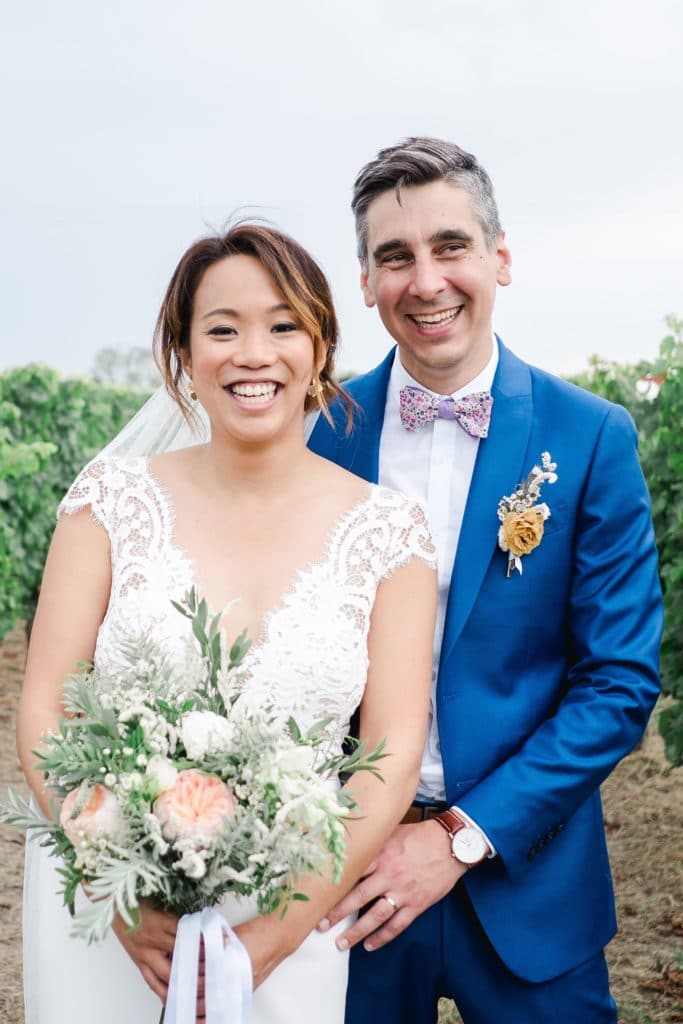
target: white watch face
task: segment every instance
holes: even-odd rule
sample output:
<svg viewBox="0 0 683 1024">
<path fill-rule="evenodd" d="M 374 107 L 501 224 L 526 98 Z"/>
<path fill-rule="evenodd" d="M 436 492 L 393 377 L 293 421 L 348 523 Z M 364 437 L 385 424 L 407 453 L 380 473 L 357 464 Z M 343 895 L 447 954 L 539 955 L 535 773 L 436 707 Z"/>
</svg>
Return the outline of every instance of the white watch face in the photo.
<svg viewBox="0 0 683 1024">
<path fill-rule="evenodd" d="M 470 827 L 465 827 L 458 830 L 452 838 L 452 851 L 454 856 L 463 863 L 468 865 L 475 864 L 482 860 L 488 854 L 488 846 L 483 836 L 477 829 Z"/>
</svg>

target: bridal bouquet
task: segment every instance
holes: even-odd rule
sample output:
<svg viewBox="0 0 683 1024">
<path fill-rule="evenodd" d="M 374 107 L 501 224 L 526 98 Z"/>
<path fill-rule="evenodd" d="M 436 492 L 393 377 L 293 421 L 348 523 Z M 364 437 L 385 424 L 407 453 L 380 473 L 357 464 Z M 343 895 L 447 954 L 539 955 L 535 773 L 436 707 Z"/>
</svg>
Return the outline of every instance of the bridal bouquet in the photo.
<svg viewBox="0 0 683 1024">
<path fill-rule="evenodd" d="M 259 911 L 265 914 L 305 896 L 296 892 L 297 875 L 323 872 L 331 865 L 335 880 L 341 876 L 345 852 L 345 819 L 355 806 L 352 796 L 337 787 L 337 774 L 376 769 L 382 746 L 366 755 L 357 742 L 349 755 L 327 756 L 329 719 L 302 733 L 291 718 L 285 725 L 270 709 L 253 706 L 240 691 L 240 664 L 249 646 L 243 633 L 228 650 L 218 626 L 220 616 L 209 617 L 207 605 L 191 591 L 174 607 L 191 621 L 193 637 L 183 664 L 171 659 L 161 646 L 144 636 L 122 640 L 117 671 L 93 670 L 74 675 L 65 685 L 65 716 L 37 752 L 48 790 L 62 802 L 53 820 L 44 817 L 28 803 L 11 793 L 0 820 L 37 833 L 45 846 L 62 859 L 63 895 L 74 916 L 73 933 L 90 941 L 102 939 L 117 912 L 131 928 L 139 924 L 139 901 L 146 898 L 175 913 L 194 915 L 218 904 L 226 893 L 256 897 Z M 77 886 L 83 885 L 90 899 L 74 910 Z"/>
</svg>

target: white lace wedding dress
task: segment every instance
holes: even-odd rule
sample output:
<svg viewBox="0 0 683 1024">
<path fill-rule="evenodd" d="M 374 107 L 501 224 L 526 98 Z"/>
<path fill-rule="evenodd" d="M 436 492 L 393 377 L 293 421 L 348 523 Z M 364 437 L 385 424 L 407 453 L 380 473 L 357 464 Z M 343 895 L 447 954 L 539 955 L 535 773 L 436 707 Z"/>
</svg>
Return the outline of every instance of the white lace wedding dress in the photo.
<svg viewBox="0 0 683 1024">
<path fill-rule="evenodd" d="M 361 701 L 368 667 L 367 638 L 370 616 L 378 584 L 414 556 L 435 566 L 435 551 L 422 506 L 386 488 L 368 484 L 367 496 L 341 515 L 330 528 L 323 557 L 302 567 L 277 606 L 267 615 L 262 636 L 249 650 L 244 665 L 248 693 L 306 727 L 324 716 L 332 716 L 337 742 L 347 733 L 351 715 Z M 98 665 L 115 664 L 119 638 L 146 627 L 181 659 L 192 640 L 187 621 L 170 605 L 196 583 L 191 559 L 174 543 L 174 515 L 169 499 L 148 468 L 145 457 L 96 459 L 78 476 L 59 508 L 66 515 L 86 507 L 110 536 L 112 584 L 109 607 L 99 631 L 94 659 Z M 57 863 L 35 843 L 27 843 L 24 909 L 24 953 L 26 1024 L 156 1024 L 162 1007 L 112 933 L 98 946 L 69 938 L 70 918 L 58 895 Z M 348 959 L 334 947 L 335 932 L 312 933 L 254 994 L 253 1024 L 342 1024 Z M 232 925 L 256 915 L 252 901 L 228 900 L 221 910 Z M 235 580 L 234 593 L 239 596 L 240 580 Z"/>
</svg>

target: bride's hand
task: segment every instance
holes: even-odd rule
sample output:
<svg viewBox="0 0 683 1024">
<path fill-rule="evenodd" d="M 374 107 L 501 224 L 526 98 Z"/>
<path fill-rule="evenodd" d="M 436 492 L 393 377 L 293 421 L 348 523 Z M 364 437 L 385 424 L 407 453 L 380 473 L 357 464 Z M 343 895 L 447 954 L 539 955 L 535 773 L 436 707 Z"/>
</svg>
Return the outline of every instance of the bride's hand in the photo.
<svg viewBox="0 0 683 1024">
<path fill-rule="evenodd" d="M 171 962 L 178 922 L 176 915 L 155 908 L 145 900 L 140 903 L 141 926 L 133 932 L 117 914 L 114 920 L 112 927 L 118 939 L 141 973 L 146 983 L 165 1005 L 166 1001 L 171 970 Z"/>
</svg>

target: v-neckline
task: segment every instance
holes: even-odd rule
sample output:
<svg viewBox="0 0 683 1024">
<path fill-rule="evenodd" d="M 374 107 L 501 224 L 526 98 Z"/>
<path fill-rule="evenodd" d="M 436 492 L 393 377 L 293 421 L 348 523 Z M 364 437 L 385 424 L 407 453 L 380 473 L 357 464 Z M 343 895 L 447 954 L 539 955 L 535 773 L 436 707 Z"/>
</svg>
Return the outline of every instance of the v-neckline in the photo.
<svg viewBox="0 0 683 1024">
<path fill-rule="evenodd" d="M 348 522 L 364 508 L 373 504 L 380 485 L 368 482 L 365 494 L 336 516 L 324 533 L 319 557 L 305 562 L 293 572 L 288 584 L 277 600 L 263 615 L 257 634 L 253 636 L 247 631 L 250 646 L 245 660 L 249 660 L 255 653 L 267 643 L 272 622 L 283 610 L 306 576 L 328 563 L 334 550 L 337 537 Z M 197 561 L 188 550 L 178 543 L 176 537 L 176 513 L 175 506 L 166 488 L 150 469 L 150 457 L 144 456 L 143 461 L 143 470 L 148 482 L 165 513 L 166 525 L 164 547 L 182 562 L 186 569 L 190 586 L 195 588 L 199 595 L 207 600 L 210 614 L 215 614 L 220 610 L 221 617 L 232 602 L 228 601 L 221 609 L 213 609 L 197 571 Z"/>
</svg>

